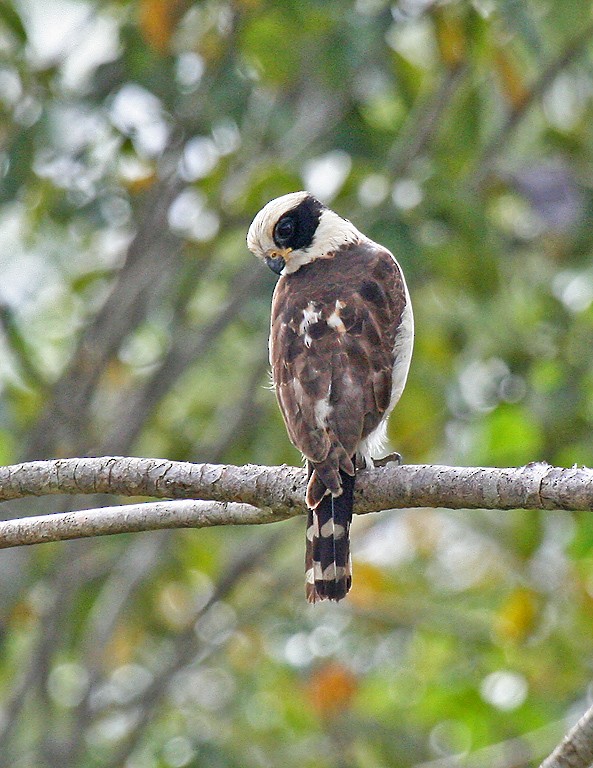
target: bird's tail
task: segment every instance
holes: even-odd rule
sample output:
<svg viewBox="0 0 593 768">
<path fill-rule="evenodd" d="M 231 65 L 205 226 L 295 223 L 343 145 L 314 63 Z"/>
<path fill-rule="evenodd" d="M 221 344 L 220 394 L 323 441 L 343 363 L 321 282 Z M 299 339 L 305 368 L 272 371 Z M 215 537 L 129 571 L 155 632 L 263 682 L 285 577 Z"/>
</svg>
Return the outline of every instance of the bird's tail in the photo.
<svg viewBox="0 0 593 768">
<path fill-rule="evenodd" d="M 338 601 L 345 597 L 352 584 L 349 532 L 353 509 L 353 497 L 355 476 L 340 470 L 342 492 L 338 497 L 326 492 L 315 508 L 309 509 L 306 536 L 306 556 L 305 560 L 306 582 L 306 595 L 309 602 L 327 599 Z M 314 470 L 309 463 L 309 477 Z"/>
</svg>

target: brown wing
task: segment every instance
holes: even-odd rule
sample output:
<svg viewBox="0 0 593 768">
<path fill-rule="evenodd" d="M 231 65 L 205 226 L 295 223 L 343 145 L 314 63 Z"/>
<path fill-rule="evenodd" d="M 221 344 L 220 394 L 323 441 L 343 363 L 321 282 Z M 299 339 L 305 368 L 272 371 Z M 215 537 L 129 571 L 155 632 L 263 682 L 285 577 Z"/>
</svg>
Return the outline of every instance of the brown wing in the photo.
<svg viewBox="0 0 593 768">
<path fill-rule="evenodd" d="M 354 474 L 353 457 L 361 440 L 377 427 L 389 405 L 392 385 L 393 349 L 406 298 L 400 270 L 389 252 L 370 241 L 345 246 L 328 258 L 318 259 L 279 280 L 274 294 L 270 342 L 270 358 L 277 396 L 291 441 L 315 467 L 316 475 L 310 484 L 308 502 L 314 507 L 327 488 L 336 496 L 341 490 L 339 470 Z"/>
</svg>

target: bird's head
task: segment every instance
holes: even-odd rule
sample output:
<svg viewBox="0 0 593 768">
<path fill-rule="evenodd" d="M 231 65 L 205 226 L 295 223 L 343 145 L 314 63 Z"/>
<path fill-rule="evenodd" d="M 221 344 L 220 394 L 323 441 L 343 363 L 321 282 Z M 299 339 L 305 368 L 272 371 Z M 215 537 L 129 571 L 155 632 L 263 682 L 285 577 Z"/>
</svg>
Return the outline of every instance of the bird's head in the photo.
<svg viewBox="0 0 593 768">
<path fill-rule="evenodd" d="M 302 191 L 282 196 L 271 201 L 258 212 L 249 229 L 247 237 L 247 244 L 250 251 L 265 262 L 276 274 L 283 275 L 293 273 L 301 267 L 317 258 L 329 257 L 342 245 L 357 240 L 362 236 L 351 223 L 334 213 L 308 192 Z"/>
</svg>

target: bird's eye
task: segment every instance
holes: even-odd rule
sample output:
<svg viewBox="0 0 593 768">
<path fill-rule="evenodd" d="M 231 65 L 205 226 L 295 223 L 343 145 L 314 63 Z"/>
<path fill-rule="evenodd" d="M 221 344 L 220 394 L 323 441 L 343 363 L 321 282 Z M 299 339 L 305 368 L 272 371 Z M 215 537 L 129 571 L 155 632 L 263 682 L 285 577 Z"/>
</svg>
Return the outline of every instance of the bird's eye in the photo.
<svg viewBox="0 0 593 768">
<path fill-rule="evenodd" d="M 292 217 L 285 216 L 279 220 L 275 227 L 274 236 L 277 241 L 282 244 L 288 242 L 295 232 L 295 223 Z"/>
</svg>

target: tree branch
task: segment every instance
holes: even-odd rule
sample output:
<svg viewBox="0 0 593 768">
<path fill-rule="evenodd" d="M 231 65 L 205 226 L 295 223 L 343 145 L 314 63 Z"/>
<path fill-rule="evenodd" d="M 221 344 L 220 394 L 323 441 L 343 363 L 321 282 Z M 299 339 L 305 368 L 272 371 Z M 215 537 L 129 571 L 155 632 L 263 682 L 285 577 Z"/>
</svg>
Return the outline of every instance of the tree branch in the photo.
<svg viewBox="0 0 593 768">
<path fill-rule="evenodd" d="M 585 713 L 546 760 L 541 764 L 540 768 L 589 768 L 593 763 L 593 705 Z"/>
<path fill-rule="evenodd" d="M 563 731 L 564 721 L 554 721 L 533 731 L 476 750 L 457 758 L 448 756 L 418 763 L 413 768 L 461 768 L 484 768 L 484 766 L 496 766 L 496 768 L 526 768 L 534 763 L 539 756 L 557 742 Z"/>
<path fill-rule="evenodd" d="M 0 468 L 0 500 L 60 493 L 106 493 L 134 496 L 174 497 L 178 500 L 136 504 L 34 517 L 0 522 L 0 548 L 66 539 L 167 528 L 204 527 L 217 525 L 266 523 L 297 515 L 302 511 L 306 479 L 303 469 L 285 466 L 278 467 L 214 465 L 128 457 L 102 457 L 31 462 Z M 518 468 L 452 467 L 433 465 L 389 465 L 360 473 L 356 500 L 358 512 L 371 512 L 379 509 L 409 507 L 566 509 L 593 510 L 593 470 L 586 468 L 557 468 L 544 463 L 534 463 Z M 593 711 L 591 707 L 540 768 L 586 768 L 593 760 Z M 195 495 L 209 500 L 193 501 Z"/>
<path fill-rule="evenodd" d="M 177 528 L 199 528 L 220 525 L 255 524 L 278 521 L 287 517 L 272 513 L 271 509 L 259 509 L 245 504 L 188 500 L 125 505 L 28 517 L 0 522 L 0 549 L 55 541 L 77 539 L 105 535 Z"/>
<path fill-rule="evenodd" d="M 65 459 L 31 462 L 0 468 L 0 501 L 52 494 L 111 494 L 187 500 L 145 503 L 8 520 L 0 523 L 0 548 L 67 539 L 168 528 L 199 527 L 273 522 L 303 513 L 306 479 L 304 470 L 284 465 L 279 467 L 216 465 L 130 457 L 102 457 Z M 355 501 L 357 514 L 392 508 L 436 507 L 455 509 L 546 509 L 593 510 L 593 470 L 586 468 L 557 468 L 542 462 L 516 468 L 452 467 L 433 465 L 388 465 L 384 467 L 359 473 Z"/>
</svg>

